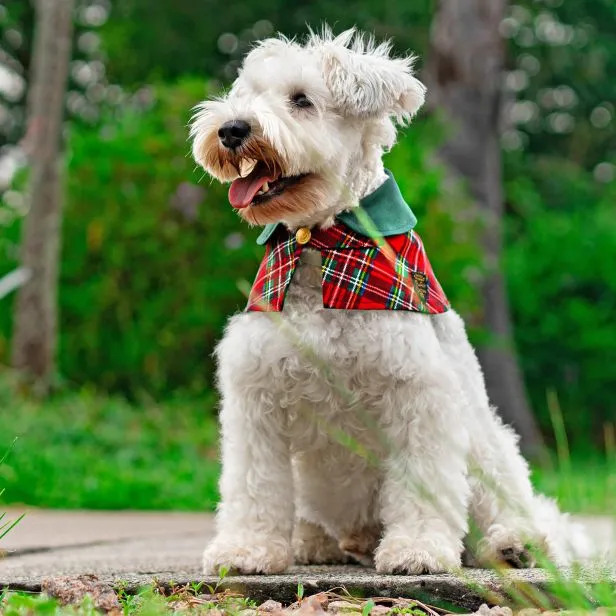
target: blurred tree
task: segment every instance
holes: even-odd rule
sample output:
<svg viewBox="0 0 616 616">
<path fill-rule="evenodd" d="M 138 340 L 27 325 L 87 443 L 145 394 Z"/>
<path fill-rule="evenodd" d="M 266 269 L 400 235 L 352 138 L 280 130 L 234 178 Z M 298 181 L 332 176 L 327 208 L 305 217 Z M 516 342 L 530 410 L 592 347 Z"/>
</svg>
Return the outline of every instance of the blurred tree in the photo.
<svg viewBox="0 0 616 616">
<path fill-rule="evenodd" d="M 47 391 L 54 371 L 56 327 L 57 268 L 59 253 L 61 214 L 61 188 L 60 167 L 63 161 L 60 155 L 60 146 L 65 94 L 70 56 L 74 0 L 37 0 L 32 75 L 28 97 L 28 130 L 22 146 L 31 162 L 28 195 L 30 208 L 25 221 L 21 250 L 22 263 L 31 273 L 32 277 L 18 292 L 14 317 L 15 327 L 13 339 L 13 365 L 29 377 L 34 378 L 38 389 Z"/>
<path fill-rule="evenodd" d="M 97 31 L 106 21 L 110 8 L 110 0 L 74 0 L 71 54 L 68 93 L 66 97 L 67 117 L 74 121 L 92 122 L 97 121 L 101 104 L 109 100 L 120 98 L 121 93 L 118 87 L 108 87 L 105 72 L 105 58 L 100 46 L 100 37 Z M 22 138 L 25 128 L 25 97 L 28 77 L 32 74 L 31 67 L 33 51 L 34 33 L 35 0 L 0 0 L 0 146 L 6 145 L 13 146 Z M 3 161 L 13 167 L 13 159 L 17 153 L 14 148 L 7 147 L 1 152 Z M 0 190 L 4 189 L 11 174 L 0 168 Z M 6 156 L 10 152 L 13 156 Z"/>
<path fill-rule="evenodd" d="M 510 96 L 506 111 L 508 124 L 503 143 L 507 151 L 526 151 L 528 169 L 540 182 L 550 205 L 576 207 L 576 200 L 569 195 L 566 199 L 558 198 L 554 201 L 556 184 L 554 170 L 536 169 L 537 158 L 549 156 L 562 161 L 567 160 L 596 173 L 597 182 L 605 183 L 614 178 L 614 169 L 599 166 L 616 155 L 616 132 L 614 128 L 616 92 L 616 83 L 612 76 L 616 70 L 616 5 L 613 0 L 578 0 L 571 2 L 560 0 L 518 0 L 513 2 L 500 26 L 501 33 L 508 39 L 510 52 L 505 84 Z M 518 173 L 517 166 L 510 171 Z"/>
<path fill-rule="evenodd" d="M 542 443 L 541 436 L 529 407 L 513 344 L 511 321 L 502 270 L 503 201 L 500 144 L 500 123 L 502 104 L 501 88 L 506 51 L 498 28 L 505 16 L 506 0 L 440 0 L 433 24 L 428 70 L 426 74 L 432 105 L 445 113 L 446 119 L 451 125 L 451 132 L 439 155 L 454 174 L 466 179 L 477 206 L 482 211 L 485 228 L 483 242 L 488 269 L 483 284 L 483 305 L 479 321 L 490 337 L 480 346 L 479 353 L 490 397 L 506 421 L 514 426 L 521 435 L 526 452 L 538 452 Z"/>
<path fill-rule="evenodd" d="M 30 1 L 18 0 L 4 0 L 0 6 L 0 63 L 3 69 L 3 83 L 0 89 L 0 145 L 7 143 L 16 143 L 22 135 L 24 115 L 24 101 L 26 89 L 26 77 L 30 65 L 31 51 L 30 39 L 34 26 L 34 3 Z"/>
</svg>

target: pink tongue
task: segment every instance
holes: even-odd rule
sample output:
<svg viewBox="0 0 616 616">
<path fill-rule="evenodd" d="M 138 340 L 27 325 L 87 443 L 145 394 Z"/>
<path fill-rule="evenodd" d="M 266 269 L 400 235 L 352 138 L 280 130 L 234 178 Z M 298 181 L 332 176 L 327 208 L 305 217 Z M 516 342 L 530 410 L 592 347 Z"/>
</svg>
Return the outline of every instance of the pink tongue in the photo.
<svg viewBox="0 0 616 616">
<path fill-rule="evenodd" d="M 241 209 L 247 207 L 253 200 L 256 194 L 266 182 L 273 181 L 274 178 L 269 177 L 267 168 L 257 169 L 244 178 L 239 178 L 233 181 L 230 187 L 228 195 L 229 201 L 232 206 L 237 209 Z"/>
</svg>

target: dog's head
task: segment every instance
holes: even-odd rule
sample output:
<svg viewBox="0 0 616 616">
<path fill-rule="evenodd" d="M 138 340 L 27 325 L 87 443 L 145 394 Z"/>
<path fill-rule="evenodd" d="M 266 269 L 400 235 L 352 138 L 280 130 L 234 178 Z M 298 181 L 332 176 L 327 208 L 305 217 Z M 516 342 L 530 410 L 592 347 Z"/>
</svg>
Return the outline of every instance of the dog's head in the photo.
<svg viewBox="0 0 616 616">
<path fill-rule="evenodd" d="M 424 103 L 425 88 L 412 74 L 413 57 L 391 58 L 389 43 L 375 44 L 373 40 L 350 29 L 335 38 L 327 28 L 320 34 L 312 33 L 303 45 L 282 37 L 264 40 L 247 55 L 239 74 L 227 96 L 199 104 L 191 126 L 194 158 L 207 172 L 222 182 L 231 182 L 228 201 L 251 224 L 283 222 L 290 226 L 323 222 L 340 211 L 353 206 L 383 173 L 381 156 L 395 141 L 395 123 L 409 120 Z"/>
</svg>

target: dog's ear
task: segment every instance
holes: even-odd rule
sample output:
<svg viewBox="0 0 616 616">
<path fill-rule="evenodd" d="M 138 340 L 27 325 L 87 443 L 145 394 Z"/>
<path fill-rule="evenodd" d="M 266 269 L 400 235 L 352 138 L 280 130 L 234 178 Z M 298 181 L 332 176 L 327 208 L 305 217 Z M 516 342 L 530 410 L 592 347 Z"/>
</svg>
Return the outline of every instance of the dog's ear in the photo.
<svg viewBox="0 0 616 616">
<path fill-rule="evenodd" d="M 321 38 L 320 45 L 323 63 L 323 76 L 337 106 L 347 115 L 362 117 L 385 115 L 395 116 L 399 120 L 406 120 L 414 116 L 424 103 L 426 87 L 413 74 L 414 56 L 395 58 L 390 57 L 391 43 L 387 42 L 376 45 L 372 38 L 366 39 L 351 28 L 335 38 Z"/>
</svg>

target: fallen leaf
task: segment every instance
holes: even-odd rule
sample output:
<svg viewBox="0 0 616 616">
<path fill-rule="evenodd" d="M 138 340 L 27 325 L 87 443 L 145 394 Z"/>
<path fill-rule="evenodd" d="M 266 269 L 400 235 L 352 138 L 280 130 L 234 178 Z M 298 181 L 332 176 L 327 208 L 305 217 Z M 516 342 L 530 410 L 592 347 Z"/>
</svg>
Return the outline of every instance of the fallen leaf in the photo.
<svg viewBox="0 0 616 616">
<path fill-rule="evenodd" d="M 316 596 L 310 596 L 302 601 L 298 610 L 293 613 L 297 616 L 320 616 L 326 614 L 319 600 Z"/>
<path fill-rule="evenodd" d="M 343 612 L 354 612 L 361 613 L 361 606 L 355 603 L 347 601 L 333 601 L 329 603 L 328 608 L 329 612 L 335 614 Z"/>
<path fill-rule="evenodd" d="M 258 606 L 257 610 L 260 612 L 271 613 L 280 611 L 283 607 L 281 602 L 275 601 L 271 599 L 265 600 L 265 602 Z"/>
</svg>

